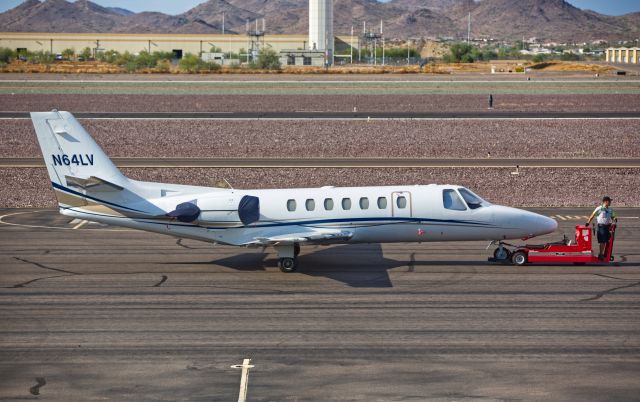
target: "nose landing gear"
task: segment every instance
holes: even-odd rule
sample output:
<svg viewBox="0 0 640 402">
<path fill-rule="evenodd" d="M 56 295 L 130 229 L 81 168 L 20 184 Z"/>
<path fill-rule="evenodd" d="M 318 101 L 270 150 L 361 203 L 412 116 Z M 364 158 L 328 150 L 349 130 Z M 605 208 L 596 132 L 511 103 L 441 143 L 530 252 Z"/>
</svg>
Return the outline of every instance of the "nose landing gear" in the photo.
<svg viewBox="0 0 640 402">
<path fill-rule="evenodd" d="M 498 248 L 496 248 L 493 254 L 495 260 L 498 261 L 509 261 L 511 258 L 511 253 L 507 248 L 503 247 L 505 246 L 501 243 L 500 242 Z"/>
</svg>

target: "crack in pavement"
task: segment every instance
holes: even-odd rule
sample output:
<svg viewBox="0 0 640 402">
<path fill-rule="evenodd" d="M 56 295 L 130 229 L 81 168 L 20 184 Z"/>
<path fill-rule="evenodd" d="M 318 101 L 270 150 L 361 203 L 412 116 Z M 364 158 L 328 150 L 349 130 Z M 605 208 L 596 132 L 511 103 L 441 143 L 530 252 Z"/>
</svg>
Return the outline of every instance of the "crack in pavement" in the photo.
<svg viewBox="0 0 640 402">
<path fill-rule="evenodd" d="M 161 280 L 157 283 L 152 286 L 154 287 L 159 287 L 168 279 L 167 275 L 162 275 L 162 276 Z"/>
<path fill-rule="evenodd" d="M 37 262 L 32 261 L 18 257 L 13 257 L 14 259 L 25 263 L 34 265 L 40 268 L 48 270 L 51 270 L 68 274 L 74 275 L 78 275 L 80 274 L 75 272 L 64 270 L 62 269 L 49 267 Z"/>
<path fill-rule="evenodd" d="M 30 388 L 29 391 L 32 395 L 36 395 L 34 396 L 40 395 L 40 388 L 46 385 L 46 381 L 44 377 L 36 377 L 35 381 L 36 379 L 37 384 Z"/>
<path fill-rule="evenodd" d="M 21 288 L 38 281 L 46 279 L 58 278 L 60 277 L 71 276 L 68 274 L 64 274 L 66 275 L 58 275 L 43 277 L 30 280 L 25 282 L 19 283 L 9 287 L 3 287 L 6 288 Z"/>
<path fill-rule="evenodd" d="M 622 280 L 627 281 L 632 280 L 636 280 L 632 278 L 633 279 L 621 278 L 612 276 L 603 274 L 596 273 L 595 276 L 597 276 L 610 279 Z"/>
<path fill-rule="evenodd" d="M 608 294 L 621 289 L 633 287 L 640 285 L 640 281 L 634 283 L 622 286 L 616 287 L 600 292 L 594 296 L 590 298 L 579 300 L 582 301 L 592 301 L 597 300 Z"/>
<path fill-rule="evenodd" d="M 187 245 L 183 244 L 182 245 L 183 238 L 179 238 L 176 242 L 177 245 L 187 249 L 196 249 Z"/>
</svg>

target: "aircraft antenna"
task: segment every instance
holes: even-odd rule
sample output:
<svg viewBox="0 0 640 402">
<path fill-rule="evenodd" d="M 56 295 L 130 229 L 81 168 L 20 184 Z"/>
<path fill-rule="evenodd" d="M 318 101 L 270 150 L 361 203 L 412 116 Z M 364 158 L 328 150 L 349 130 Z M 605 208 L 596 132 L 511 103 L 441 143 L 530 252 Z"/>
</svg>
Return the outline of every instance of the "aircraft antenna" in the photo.
<svg viewBox="0 0 640 402">
<path fill-rule="evenodd" d="M 234 188 L 229 182 L 226 178 L 223 178 L 223 181 L 228 185 L 230 189 L 234 190 Z"/>
</svg>

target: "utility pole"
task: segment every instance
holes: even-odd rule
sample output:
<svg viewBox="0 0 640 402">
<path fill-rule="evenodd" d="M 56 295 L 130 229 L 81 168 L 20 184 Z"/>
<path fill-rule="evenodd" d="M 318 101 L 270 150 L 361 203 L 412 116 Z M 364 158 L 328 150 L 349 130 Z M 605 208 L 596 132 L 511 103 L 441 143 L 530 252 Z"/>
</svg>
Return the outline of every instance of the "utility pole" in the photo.
<svg viewBox="0 0 640 402">
<path fill-rule="evenodd" d="M 222 16 L 222 33 L 224 36 L 225 32 L 225 14 L 223 11 Z"/>
<path fill-rule="evenodd" d="M 354 30 L 354 26 L 352 25 L 351 29 L 350 52 L 350 63 L 353 64 L 353 42 Z"/>
<path fill-rule="evenodd" d="M 467 43 L 470 43 L 470 39 L 471 21 L 471 12 L 469 12 L 468 15 L 468 30 L 467 39 Z"/>
</svg>

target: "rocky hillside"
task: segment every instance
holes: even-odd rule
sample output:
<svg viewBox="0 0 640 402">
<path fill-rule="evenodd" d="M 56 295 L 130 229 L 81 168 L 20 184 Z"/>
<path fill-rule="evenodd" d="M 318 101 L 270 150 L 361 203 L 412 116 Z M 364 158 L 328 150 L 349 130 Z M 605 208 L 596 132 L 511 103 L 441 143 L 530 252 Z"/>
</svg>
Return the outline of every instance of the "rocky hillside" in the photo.
<svg viewBox="0 0 640 402">
<path fill-rule="evenodd" d="M 510 39 L 535 37 L 548 40 L 571 41 L 633 39 L 640 36 L 640 12 L 617 17 L 603 15 L 589 10 L 581 10 L 562 0 L 393 0 L 383 3 L 373 0 L 335 0 L 335 34 L 349 35 L 352 25 L 357 33 L 362 32 L 364 21 L 371 28 L 379 30 L 380 19 L 384 21 L 384 32 L 386 37 L 445 37 L 466 38 L 467 16 L 471 12 L 472 36 Z M 170 15 L 154 12 L 133 13 L 128 10 L 102 7 L 87 0 L 79 0 L 72 3 L 65 0 L 28 0 L 17 7 L 0 14 L 0 29 L 8 31 L 55 32 L 202 33 L 220 33 L 222 28 L 222 15 L 225 14 L 225 28 L 227 32 L 244 32 L 246 21 L 265 17 L 267 31 L 271 33 L 306 33 L 308 29 L 308 0 L 209 0 L 180 15 Z"/>
</svg>

